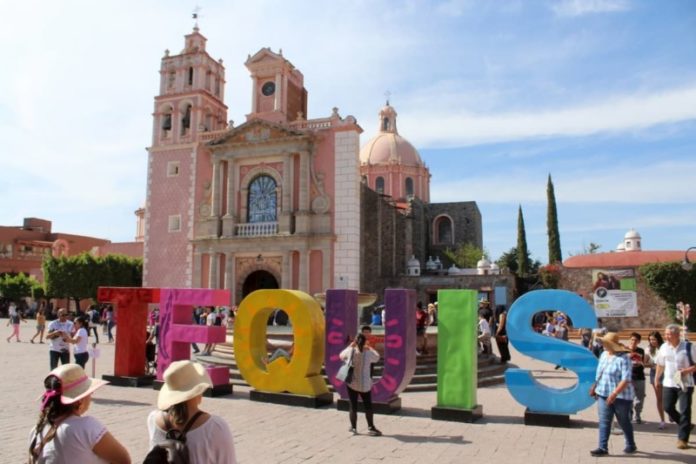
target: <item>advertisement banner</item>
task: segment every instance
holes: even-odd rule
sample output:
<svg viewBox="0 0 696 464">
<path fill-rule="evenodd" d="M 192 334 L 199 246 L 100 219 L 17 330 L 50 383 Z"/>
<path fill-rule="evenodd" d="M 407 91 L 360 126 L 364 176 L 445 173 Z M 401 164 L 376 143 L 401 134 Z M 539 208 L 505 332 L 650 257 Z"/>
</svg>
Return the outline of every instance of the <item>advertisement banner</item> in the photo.
<svg viewBox="0 0 696 464">
<path fill-rule="evenodd" d="M 609 270 L 595 269 L 592 273 L 594 307 L 597 317 L 603 318 L 608 317 L 638 317 L 635 271 L 631 269 Z"/>
</svg>

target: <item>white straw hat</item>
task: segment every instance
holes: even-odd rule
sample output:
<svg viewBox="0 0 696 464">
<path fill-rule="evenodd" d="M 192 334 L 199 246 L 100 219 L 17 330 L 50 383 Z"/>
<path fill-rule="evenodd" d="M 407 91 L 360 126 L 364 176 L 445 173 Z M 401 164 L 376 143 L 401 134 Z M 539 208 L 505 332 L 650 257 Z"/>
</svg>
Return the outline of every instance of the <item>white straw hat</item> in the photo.
<svg viewBox="0 0 696 464">
<path fill-rule="evenodd" d="M 175 361 L 167 368 L 164 374 L 164 384 L 159 392 L 158 401 L 158 409 L 165 410 L 174 405 L 196 397 L 204 393 L 207 389 L 212 387 L 212 381 L 208 373 L 202 365 L 189 360 Z"/>
<path fill-rule="evenodd" d="M 88 377 L 82 367 L 76 364 L 64 364 L 51 371 L 49 377 L 54 376 L 60 379 L 61 383 L 61 403 L 67 405 L 72 404 L 86 397 L 109 382 L 106 381 Z"/>
</svg>

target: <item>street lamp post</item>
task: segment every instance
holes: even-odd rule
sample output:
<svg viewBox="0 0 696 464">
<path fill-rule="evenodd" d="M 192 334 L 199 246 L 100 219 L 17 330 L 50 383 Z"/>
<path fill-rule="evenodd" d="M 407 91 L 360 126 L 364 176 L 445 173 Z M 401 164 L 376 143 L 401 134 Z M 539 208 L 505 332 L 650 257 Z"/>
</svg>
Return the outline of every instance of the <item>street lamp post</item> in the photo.
<svg viewBox="0 0 696 464">
<path fill-rule="evenodd" d="M 690 250 L 695 250 L 696 246 L 692 247 L 689 247 L 685 252 L 684 258 L 681 264 L 682 269 L 689 271 L 693 268 L 693 264 L 689 259 L 688 254 Z"/>
</svg>

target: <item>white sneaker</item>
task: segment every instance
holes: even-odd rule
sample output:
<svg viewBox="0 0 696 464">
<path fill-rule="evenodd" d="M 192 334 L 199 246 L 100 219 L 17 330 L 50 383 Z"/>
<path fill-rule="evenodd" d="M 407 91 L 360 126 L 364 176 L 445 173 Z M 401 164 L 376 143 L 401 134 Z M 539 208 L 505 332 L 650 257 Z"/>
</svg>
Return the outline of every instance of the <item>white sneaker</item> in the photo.
<svg viewBox="0 0 696 464">
<path fill-rule="evenodd" d="M 665 422 L 661 421 L 658 426 L 659 431 L 660 430 L 664 430 L 666 427 L 666 426 Z"/>
</svg>

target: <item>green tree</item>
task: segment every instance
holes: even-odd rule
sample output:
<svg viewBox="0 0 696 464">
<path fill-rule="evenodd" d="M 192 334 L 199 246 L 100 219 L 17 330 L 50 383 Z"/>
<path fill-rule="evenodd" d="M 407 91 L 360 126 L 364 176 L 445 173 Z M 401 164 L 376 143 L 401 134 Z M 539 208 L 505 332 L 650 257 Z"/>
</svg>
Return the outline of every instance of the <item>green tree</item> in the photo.
<svg viewBox="0 0 696 464">
<path fill-rule="evenodd" d="M 461 268 L 475 268 L 477 264 L 478 260 L 480 260 L 482 256 L 488 257 L 488 253 L 480 248 L 470 243 L 464 243 L 454 250 L 448 248 L 444 251 L 444 255 L 458 267 Z"/>
<path fill-rule="evenodd" d="M 64 257 L 46 257 L 43 262 L 43 268 L 47 295 L 51 297 L 72 299 L 79 306 L 80 300 L 89 298 L 96 299 L 98 286 L 117 286 L 138 287 L 142 285 L 142 260 L 138 258 L 132 258 L 120 255 L 108 255 L 104 257 L 95 257 L 85 252 L 79 255 Z"/>
<path fill-rule="evenodd" d="M 516 247 L 512 247 L 510 250 L 502 254 L 496 262 L 501 269 L 507 269 L 514 274 L 518 274 L 518 253 Z M 541 265 L 540 261 L 536 260 L 532 260 L 529 251 L 527 251 L 526 256 L 527 269 L 529 269 L 529 273 L 533 275 L 537 274 Z"/>
<path fill-rule="evenodd" d="M 558 225 L 557 209 L 553 183 L 549 173 L 547 184 L 547 230 L 548 238 L 549 264 L 553 264 L 562 262 L 561 246 L 560 241 L 560 237 Z"/>
<path fill-rule="evenodd" d="M 528 252 L 523 214 L 521 206 L 519 204 L 518 213 L 517 245 L 516 249 L 517 253 L 517 276 L 523 277 L 527 275 L 529 271 L 528 260 Z"/>
<path fill-rule="evenodd" d="M 11 300 L 17 303 L 23 298 L 33 296 L 35 289 L 41 287 L 40 283 L 32 276 L 28 276 L 23 273 L 20 273 L 14 276 L 9 274 L 6 274 L 0 277 L 0 293 L 3 297 Z"/>
<path fill-rule="evenodd" d="M 668 304 L 667 309 L 670 316 L 675 320 L 675 312 L 676 304 L 681 301 L 689 304 L 696 309 L 696 268 L 687 271 L 681 268 L 680 262 L 669 262 L 667 263 L 651 263 L 640 266 L 639 272 L 651 289 Z M 687 322 L 688 331 L 696 331 L 696 312 L 692 312 Z"/>
</svg>

